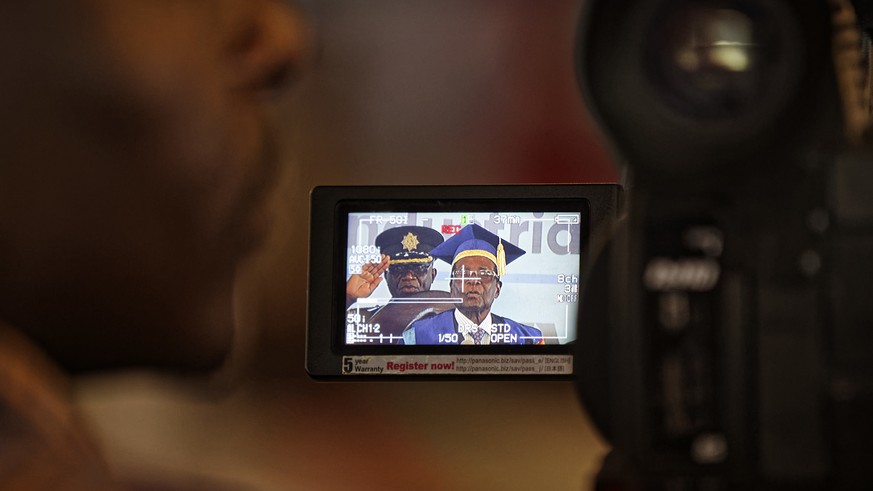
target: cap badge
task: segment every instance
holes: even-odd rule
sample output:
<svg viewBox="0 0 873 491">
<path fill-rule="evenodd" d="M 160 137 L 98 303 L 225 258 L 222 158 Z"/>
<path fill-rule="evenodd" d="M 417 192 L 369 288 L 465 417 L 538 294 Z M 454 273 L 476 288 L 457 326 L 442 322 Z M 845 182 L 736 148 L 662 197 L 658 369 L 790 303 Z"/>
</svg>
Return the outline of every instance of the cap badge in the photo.
<svg viewBox="0 0 873 491">
<path fill-rule="evenodd" d="M 410 232 L 405 236 L 401 242 L 402 245 L 406 250 L 411 251 L 415 250 L 420 243 L 418 237 Z"/>
</svg>

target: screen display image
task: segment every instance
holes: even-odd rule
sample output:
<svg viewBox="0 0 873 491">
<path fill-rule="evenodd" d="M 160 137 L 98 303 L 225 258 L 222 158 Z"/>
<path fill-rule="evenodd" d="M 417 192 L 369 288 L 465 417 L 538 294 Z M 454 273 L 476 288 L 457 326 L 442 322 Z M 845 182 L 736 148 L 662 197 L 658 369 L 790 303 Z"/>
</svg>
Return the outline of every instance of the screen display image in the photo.
<svg viewBox="0 0 873 491">
<path fill-rule="evenodd" d="M 568 185 L 404 186 L 322 186 L 312 190 L 309 257 L 306 369 L 312 377 L 320 379 L 368 378 L 427 379 L 569 379 L 575 371 L 575 348 L 592 326 L 584 325 L 579 311 L 589 266 L 613 232 L 623 203 L 620 186 L 605 184 L 574 184 Z"/>
<path fill-rule="evenodd" d="M 585 237 L 586 214 L 578 209 L 570 211 L 503 211 L 493 210 L 421 212 L 406 211 L 350 212 L 344 214 L 347 220 L 345 276 L 344 346 L 411 345 L 563 345 L 576 340 L 581 262 Z"/>
</svg>

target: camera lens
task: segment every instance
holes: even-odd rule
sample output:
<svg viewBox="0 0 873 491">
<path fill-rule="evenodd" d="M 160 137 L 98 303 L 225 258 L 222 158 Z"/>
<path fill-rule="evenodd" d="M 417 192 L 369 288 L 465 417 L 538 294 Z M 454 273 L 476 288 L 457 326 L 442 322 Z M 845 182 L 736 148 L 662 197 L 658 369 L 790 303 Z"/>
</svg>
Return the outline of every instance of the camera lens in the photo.
<svg viewBox="0 0 873 491">
<path fill-rule="evenodd" d="M 787 51 L 773 12 L 766 9 L 766 2 L 705 2 L 671 1 L 665 3 L 653 18 L 646 48 L 647 73 L 656 91 L 672 110 L 696 119 L 735 119 L 760 106 L 767 99 L 774 88 L 775 73 L 786 60 L 780 56 Z"/>
</svg>

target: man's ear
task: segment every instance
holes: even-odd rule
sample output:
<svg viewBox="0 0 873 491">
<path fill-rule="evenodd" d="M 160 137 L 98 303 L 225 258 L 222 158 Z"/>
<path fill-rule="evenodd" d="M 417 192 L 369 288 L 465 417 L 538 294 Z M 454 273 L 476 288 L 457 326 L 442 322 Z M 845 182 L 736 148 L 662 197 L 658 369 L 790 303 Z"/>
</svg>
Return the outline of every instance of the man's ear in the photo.
<svg viewBox="0 0 873 491">
<path fill-rule="evenodd" d="M 495 298 L 498 298 L 501 290 L 502 284 L 501 280 L 497 280 L 496 285 Z"/>
<path fill-rule="evenodd" d="M 437 274 L 437 270 L 434 266 L 434 268 L 431 268 L 431 280 L 433 281 L 435 278 Z"/>
</svg>

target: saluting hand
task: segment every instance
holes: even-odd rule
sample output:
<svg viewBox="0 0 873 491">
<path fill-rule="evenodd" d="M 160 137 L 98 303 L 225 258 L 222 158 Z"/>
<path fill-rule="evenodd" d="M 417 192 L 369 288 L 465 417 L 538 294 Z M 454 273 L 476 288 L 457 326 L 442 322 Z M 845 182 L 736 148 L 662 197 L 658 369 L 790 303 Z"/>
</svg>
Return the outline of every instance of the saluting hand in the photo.
<svg viewBox="0 0 873 491">
<path fill-rule="evenodd" d="M 383 254 L 379 263 L 368 263 L 363 265 L 361 274 L 352 274 L 347 282 L 346 294 L 347 292 L 347 304 L 350 304 L 359 298 L 368 297 L 382 281 L 382 274 L 388 268 L 389 262 L 389 256 Z"/>
</svg>

